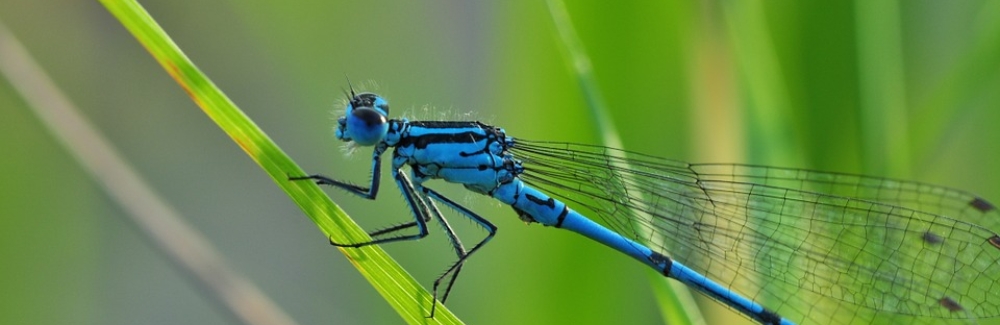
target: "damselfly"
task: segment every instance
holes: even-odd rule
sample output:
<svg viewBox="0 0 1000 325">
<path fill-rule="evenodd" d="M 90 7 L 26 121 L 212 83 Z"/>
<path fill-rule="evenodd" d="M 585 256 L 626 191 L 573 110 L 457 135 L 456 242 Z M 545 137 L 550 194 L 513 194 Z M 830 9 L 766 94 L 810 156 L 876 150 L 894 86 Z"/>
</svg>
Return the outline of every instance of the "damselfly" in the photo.
<svg viewBox="0 0 1000 325">
<path fill-rule="evenodd" d="M 1000 229 L 1000 216 L 993 205 L 976 196 L 956 190 L 919 183 L 848 174 L 736 164 L 691 164 L 599 146 L 525 140 L 508 136 L 503 129 L 472 121 L 412 121 L 388 118 L 388 101 L 373 93 L 355 93 L 352 88 L 344 117 L 338 118 L 337 139 L 374 148 L 370 186 L 364 187 L 318 175 L 289 178 L 334 186 L 374 201 L 379 190 L 381 156 L 392 147 L 391 174 L 415 217 L 411 222 L 372 232 L 373 241 L 360 243 L 330 243 L 344 248 L 423 238 L 429 233 L 425 224 L 433 218 L 442 223 L 459 259 L 433 282 L 435 299 L 442 281 L 448 280 L 440 300 L 444 303 L 465 261 L 495 235 L 497 228 L 483 217 L 422 184 L 438 178 L 509 204 L 522 220 L 577 232 L 630 256 L 666 276 L 682 282 L 758 322 L 766 324 L 880 322 L 973 323 L 980 319 L 1000 316 L 1000 238 L 993 229 Z M 440 202 L 487 229 L 489 235 L 469 249 L 463 246 L 436 206 Z M 417 234 L 400 233 L 415 227 Z M 410 166 L 409 176 L 401 169 Z"/>
</svg>

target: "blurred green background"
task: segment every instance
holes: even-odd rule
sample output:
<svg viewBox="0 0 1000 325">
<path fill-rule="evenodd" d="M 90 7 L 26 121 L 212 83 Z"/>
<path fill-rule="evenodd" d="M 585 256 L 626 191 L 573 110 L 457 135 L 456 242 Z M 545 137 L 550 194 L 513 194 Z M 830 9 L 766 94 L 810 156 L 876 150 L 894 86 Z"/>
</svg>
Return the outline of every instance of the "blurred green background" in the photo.
<svg viewBox="0 0 1000 325">
<path fill-rule="evenodd" d="M 900 177 L 966 189 L 1000 201 L 1000 128 L 1000 1 L 922 2 L 767 2 L 621 3 L 581 1 L 566 4 L 627 149 L 689 161 L 745 162 Z M 452 1 L 413 2 L 371 1 L 282 3 L 270 1 L 144 1 L 144 6 L 200 68 L 306 170 L 365 183 L 370 164 L 367 150 L 348 158 L 331 133 L 347 76 L 388 97 L 395 113 L 415 118 L 473 118 L 500 126 L 517 137 L 596 143 L 600 138 L 559 42 L 545 3 L 534 1 L 476 2 Z M 209 120 L 124 29 L 96 1 L 0 1 L 0 17 L 90 120 L 106 134 L 145 178 L 224 254 L 228 261 L 302 324 L 399 324 L 399 317 L 258 167 Z M 0 170 L 0 257 L 0 324 L 225 324 L 234 322 L 175 269 L 126 222 L 122 212 L 43 127 L 5 79 L 0 79 Z M 440 183 L 437 187 L 491 220 L 500 228 L 497 237 L 467 264 L 447 306 L 469 324 L 662 323 L 646 268 L 572 233 L 522 224 L 508 207 Z M 426 286 L 452 261 L 448 244 L 435 226 L 431 236 L 417 243 L 383 246 Z M 332 189 L 328 192 L 368 230 L 409 219 L 407 209 L 387 179 L 377 205 Z M 703 305 L 712 324 L 746 320 L 709 301 Z M 468 243 L 483 235 L 473 224 L 452 218 Z"/>
</svg>

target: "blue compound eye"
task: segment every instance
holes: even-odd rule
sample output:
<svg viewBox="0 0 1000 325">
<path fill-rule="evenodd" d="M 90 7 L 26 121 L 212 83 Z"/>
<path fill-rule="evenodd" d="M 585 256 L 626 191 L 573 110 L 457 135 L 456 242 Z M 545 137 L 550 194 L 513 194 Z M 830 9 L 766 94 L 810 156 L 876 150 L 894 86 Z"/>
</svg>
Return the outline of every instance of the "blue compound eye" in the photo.
<svg viewBox="0 0 1000 325">
<path fill-rule="evenodd" d="M 362 93 L 353 97 L 348 105 L 347 109 L 346 116 L 339 121 L 338 137 L 345 140 L 352 140 L 359 145 L 366 146 L 370 146 L 378 143 L 386 135 L 389 127 L 386 116 L 388 113 L 389 107 L 387 101 L 377 95 L 370 93 Z"/>
</svg>

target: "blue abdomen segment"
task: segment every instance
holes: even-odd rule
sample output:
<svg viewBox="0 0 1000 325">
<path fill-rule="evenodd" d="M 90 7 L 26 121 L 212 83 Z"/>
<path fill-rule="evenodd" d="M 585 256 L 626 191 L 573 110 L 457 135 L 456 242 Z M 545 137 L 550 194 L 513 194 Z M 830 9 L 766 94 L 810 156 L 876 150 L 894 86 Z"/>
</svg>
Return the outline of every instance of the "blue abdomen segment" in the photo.
<svg viewBox="0 0 1000 325">
<path fill-rule="evenodd" d="M 794 324 L 760 305 L 734 292 L 660 253 L 653 251 L 646 246 L 616 233 L 571 209 L 566 204 L 524 184 L 520 179 L 516 179 L 494 190 L 493 196 L 497 199 L 513 206 L 523 220 L 536 222 L 549 226 L 566 229 L 578 233 L 628 255 L 667 276 L 678 280 L 730 306 L 764 324 L 787 325 Z"/>
<path fill-rule="evenodd" d="M 763 324 L 786 325 L 792 325 L 796 323 L 783 318 L 772 311 L 766 309 L 760 304 L 746 298 L 692 270 L 686 266 L 674 261 L 665 275 L 675 279 L 684 283 L 690 287 L 697 289 L 714 299 L 718 300 L 746 315 Z"/>
<path fill-rule="evenodd" d="M 522 215 L 522 219 L 531 217 L 529 221 L 537 222 L 549 226 L 566 229 L 578 233 L 622 252 L 662 272 L 670 264 L 669 259 L 653 252 L 645 246 L 610 230 L 569 208 L 566 204 L 524 184 L 520 179 L 516 179 L 511 182 L 500 187 L 492 194 L 495 198 L 514 207 Z"/>
</svg>

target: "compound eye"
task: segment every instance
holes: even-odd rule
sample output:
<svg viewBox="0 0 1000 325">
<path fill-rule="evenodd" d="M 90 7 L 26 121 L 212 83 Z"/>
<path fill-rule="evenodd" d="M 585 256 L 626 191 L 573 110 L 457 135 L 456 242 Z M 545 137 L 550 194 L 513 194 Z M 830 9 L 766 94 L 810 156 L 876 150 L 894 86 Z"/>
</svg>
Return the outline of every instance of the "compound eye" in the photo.
<svg viewBox="0 0 1000 325">
<path fill-rule="evenodd" d="M 345 140 L 351 140 L 359 145 L 366 146 L 374 145 L 381 141 L 387 133 L 389 127 L 387 118 L 388 108 L 388 104 L 386 100 L 372 93 L 362 93 L 353 97 L 347 107 L 347 115 L 339 122 L 339 127 L 337 133 L 338 138 Z"/>
</svg>

